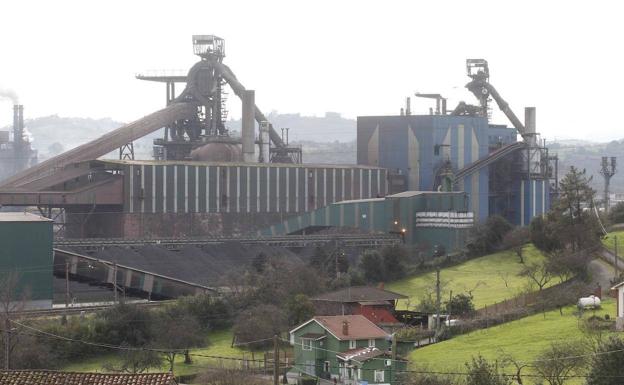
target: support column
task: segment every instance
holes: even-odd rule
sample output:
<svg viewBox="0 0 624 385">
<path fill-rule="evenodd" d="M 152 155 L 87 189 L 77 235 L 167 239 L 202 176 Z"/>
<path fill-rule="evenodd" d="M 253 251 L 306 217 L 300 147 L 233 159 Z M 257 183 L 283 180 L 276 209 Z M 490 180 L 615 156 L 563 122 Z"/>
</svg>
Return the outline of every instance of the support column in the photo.
<svg viewBox="0 0 624 385">
<path fill-rule="evenodd" d="M 250 163 L 255 162 L 254 156 L 255 152 L 254 143 L 255 135 L 255 91 L 251 90 L 244 90 L 242 97 L 242 134 L 241 132 L 243 158 L 244 162 Z"/>
</svg>

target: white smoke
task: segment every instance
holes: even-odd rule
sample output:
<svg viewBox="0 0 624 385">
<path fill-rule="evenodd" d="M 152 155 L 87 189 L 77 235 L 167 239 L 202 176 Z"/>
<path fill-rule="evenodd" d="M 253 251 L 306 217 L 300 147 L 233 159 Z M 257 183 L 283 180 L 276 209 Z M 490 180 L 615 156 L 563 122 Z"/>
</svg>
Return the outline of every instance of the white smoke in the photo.
<svg viewBox="0 0 624 385">
<path fill-rule="evenodd" d="M 0 87 L 0 100 L 4 99 L 8 99 L 9 100 L 14 104 L 19 104 L 19 99 L 18 95 L 14 90 Z"/>
</svg>

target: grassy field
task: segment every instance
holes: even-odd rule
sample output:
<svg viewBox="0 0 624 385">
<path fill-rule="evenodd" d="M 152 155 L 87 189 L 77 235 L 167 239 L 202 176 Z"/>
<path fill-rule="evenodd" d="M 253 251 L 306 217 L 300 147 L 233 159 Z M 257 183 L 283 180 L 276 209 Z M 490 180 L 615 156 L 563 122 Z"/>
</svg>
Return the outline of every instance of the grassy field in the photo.
<svg viewBox="0 0 624 385">
<path fill-rule="evenodd" d="M 230 329 L 226 330 L 209 333 L 208 338 L 210 344 L 207 348 L 192 349 L 190 353 L 212 356 L 216 356 L 236 358 L 251 358 L 251 352 L 237 347 L 231 347 L 232 333 Z M 193 364 L 184 364 L 184 359 L 183 355 L 179 355 L 176 359 L 174 370 L 175 375 L 183 375 L 194 374 L 200 372 L 208 366 L 222 365 L 227 366 L 236 365 L 240 365 L 240 361 L 226 360 L 222 360 L 206 357 L 192 356 Z M 103 366 L 107 363 L 115 364 L 119 362 L 116 353 L 111 354 L 103 355 L 93 358 L 89 358 L 67 366 L 62 370 L 83 372 L 90 371 L 104 371 Z M 168 367 L 165 363 L 162 368 L 155 368 L 151 371 L 168 371 Z M 254 357 L 258 359 L 262 358 L 262 352 L 259 357 Z"/>
<path fill-rule="evenodd" d="M 616 231 L 608 233 L 608 236 L 603 239 L 602 240 L 603 245 L 614 253 L 615 245 L 615 240 L 614 236 L 617 236 L 618 255 L 620 256 L 624 255 L 624 231 Z"/>
<path fill-rule="evenodd" d="M 518 257 L 512 251 L 504 251 L 471 260 L 461 264 L 441 270 L 442 294 L 443 299 L 448 298 L 451 290 L 454 294 L 465 293 L 472 290 L 475 307 L 479 308 L 514 297 L 527 288 L 529 282 L 527 278 L 518 275 L 525 265 L 519 263 Z M 432 291 L 435 281 L 435 272 L 406 278 L 387 284 L 385 288 L 409 296 L 409 300 L 405 300 L 399 304 L 399 308 L 409 308 L 419 303 L 423 296 Z M 532 263 L 544 261 L 544 256 L 531 245 L 527 245 L 524 250 L 525 263 Z M 552 281 L 553 285 L 558 282 Z"/>
<path fill-rule="evenodd" d="M 575 305 L 564 308 L 563 317 L 557 310 L 535 315 L 487 329 L 477 331 L 443 342 L 413 351 L 409 357 L 411 366 L 425 366 L 430 369 L 442 371 L 465 371 L 464 363 L 479 354 L 490 360 L 500 358 L 502 354 L 511 354 L 514 359 L 524 361 L 534 360 L 536 356 L 553 342 L 578 340 L 582 338 L 582 334 L 578 327 L 579 321 Z M 605 299 L 602 309 L 596 310 L 595 315 L 603 316 L 608 313 L 613 320 L 616 314 L 616 305 L 613 299 Z M 584 317 L 592 316 L 595 311 L 586 311 Z"/>
</svg>

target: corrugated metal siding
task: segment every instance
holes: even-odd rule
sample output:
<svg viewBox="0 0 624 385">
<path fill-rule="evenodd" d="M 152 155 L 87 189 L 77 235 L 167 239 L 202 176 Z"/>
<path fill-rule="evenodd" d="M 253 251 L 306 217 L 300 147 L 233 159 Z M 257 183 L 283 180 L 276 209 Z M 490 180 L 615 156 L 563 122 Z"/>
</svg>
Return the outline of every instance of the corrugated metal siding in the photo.
<svg viewBox="0 0 624 385">
<path fill-rule="evenodd" d="M 294 213 L 314 210 L 341 200 L 361 199 L 387 195 L 386 187 L 387 171 L 382 169 L 370 168 L 271 166 L 231 164 L 201 166 L 193 164 L 127 164 L 124 169 L 124 187 L 125 211 L 132 213 L 150 212 L 160 213 L 222 212 L 227 213 Z"/>
<path fill-rule="evenodd" d="M 53 293 L 52 285 L 53 273 L 53 237 L 52 222 L 45 221 L 29 222 L 0 222 L 0 269 L 0 276 L 13 272 L 19 274 L 19 283 L 17 289 L 20 293 L 28 289 L 30 294 L 28 300 L 50 300 L 50 306 Z"/>
</svg>

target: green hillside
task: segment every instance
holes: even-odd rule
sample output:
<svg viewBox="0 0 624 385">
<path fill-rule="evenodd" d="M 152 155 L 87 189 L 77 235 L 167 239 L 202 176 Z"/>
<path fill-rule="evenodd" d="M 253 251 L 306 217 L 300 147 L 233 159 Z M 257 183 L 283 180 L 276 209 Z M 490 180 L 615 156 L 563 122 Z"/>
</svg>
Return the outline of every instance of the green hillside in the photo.
<svg viewBox="0 0 624 385">
<path fill-rule="evenodd" d="M 477 331 L 436 344 L 413 351 L 409 357 L 411 365 L 424 366 L 428 368 L 446 372 L 465 370 L 464 363 L 479 354 L 490 360 L 500 358 L 502 354 L 511 354 L 515 360 L 526 361 L 534 360 L 541 351 L 548 347 L 551 342 L 577 340 L 582 338 L 582 333 L 579 329 L 579 320 L 575 306 L 564 307 L 563 316 L 557 310 L 548 312 L 544 315 L 537 314 L 518 320 L 487 329 Z M 616 305 L 613 299 L 605 299 L 602 309 L 584 312 L 583 318 L 595 315 L 604 317 L 606 313 L 613 319 L 616 314 Z"/>
<path fill-rule="evenodd" d="M 442 298 L 447 299 L 451 290 L 455 294 L 471 291 L 474 297 L 475 308 L 479 308 L 514 297 L 527 288 L 529 282 L 527 278 L 518 275 L 526 265 L 520 264 L 517 256 L 512 251 L 503 251 L 468 261 L 464 263 L 441 270 L 441 281 L 443 285 Z M 427 292 L 431 292 L 435 281 L 435 272 L 432 272 L 407 278 L 387 284 L 386 287 L 391 290 L 411 297 L 399 304 L 399 308 L 412 307 L 420 302 Z M 544 256 L 533 245 L 527 245 L 524 250 L 525 263 L 540 262 L 544 260 Z"/>
<path fill-rule="evenodd" d="M 605 247 L 614 252 L 615 246 L 615 236 L 617 236 L 618 255 L 620 256 L 624 255 L 624 231 L 615 231 L 609 233 L 606 237 L 602 239 L 602 242 Z"/>
</svg>

